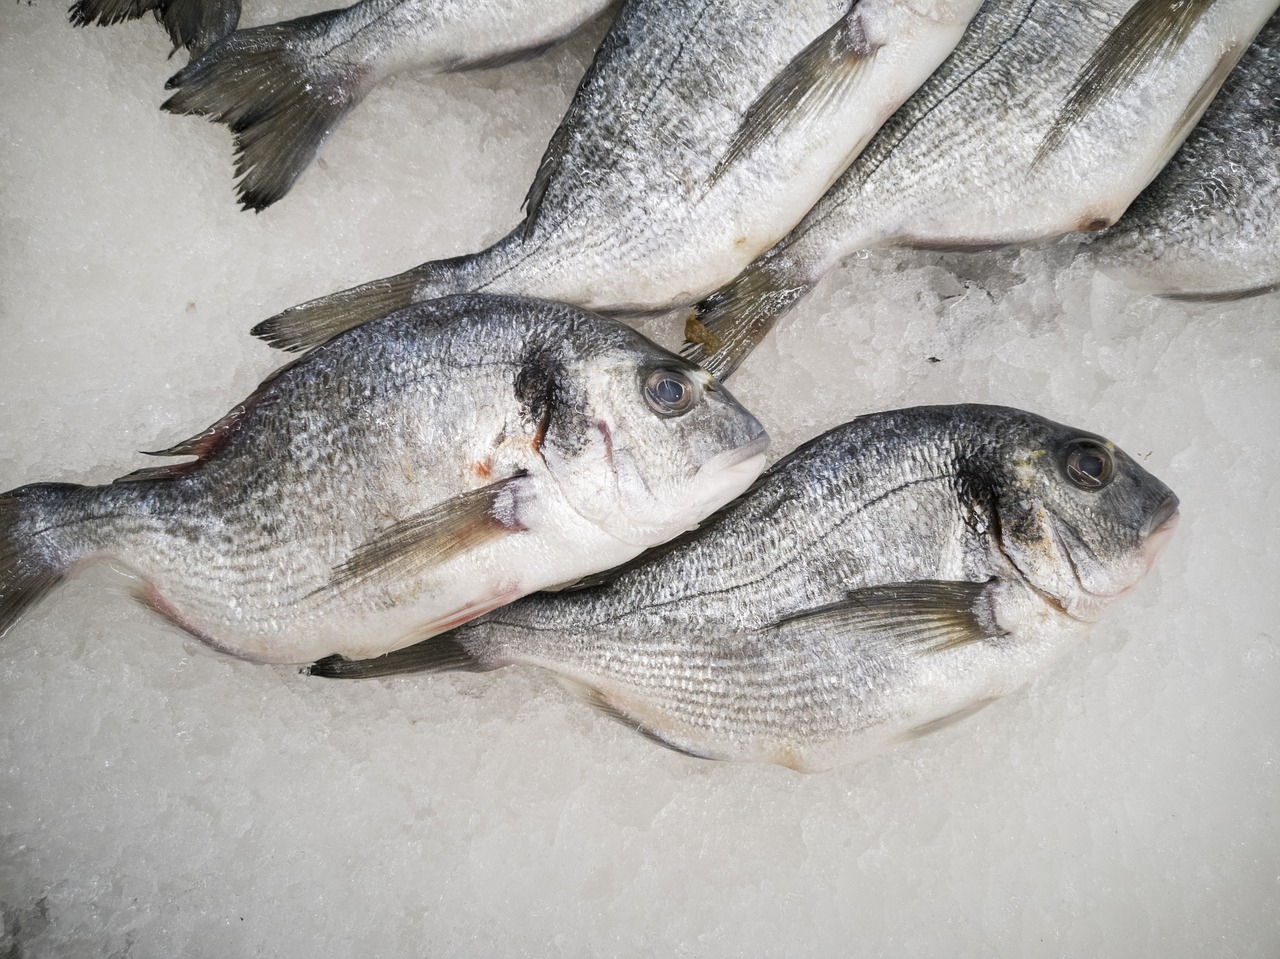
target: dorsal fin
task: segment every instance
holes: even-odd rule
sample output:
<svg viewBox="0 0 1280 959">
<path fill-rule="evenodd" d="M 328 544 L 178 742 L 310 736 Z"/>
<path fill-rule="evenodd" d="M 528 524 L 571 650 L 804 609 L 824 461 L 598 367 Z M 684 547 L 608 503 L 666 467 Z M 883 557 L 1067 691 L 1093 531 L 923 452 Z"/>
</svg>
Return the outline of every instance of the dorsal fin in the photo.
<svg viewBox="0 0 1280 959">
<path fill-rule="evenodd" d="M 222 417 L 204 430 L 163 450 L 142 451 L 143 455 L 158 457 L 183 456 L 195 456 L 195 460 L 140 469 L 115 479 L 116 483 L 169 479 L 184 475 L 199 467 L 224 447 L 250 412 L 263 404 L 271 388 L 280 377 L 300 362 L 304 357 L 284 365 L 269 376 L 244 400 Z"/>
</svg>

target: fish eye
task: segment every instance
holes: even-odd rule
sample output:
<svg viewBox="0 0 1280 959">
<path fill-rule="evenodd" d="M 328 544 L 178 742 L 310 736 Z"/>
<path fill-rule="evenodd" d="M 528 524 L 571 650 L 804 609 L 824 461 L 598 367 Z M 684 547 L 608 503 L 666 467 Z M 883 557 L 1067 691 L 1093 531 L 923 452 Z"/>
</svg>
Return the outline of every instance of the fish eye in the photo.
<svg viewBox="0 0 1280 959">
<path fill-rule="evenodd" d="M 645 383 L 643 392 L 647 403 L 659 416 L 672 417 L 683 415 L 692 407 L 696 393 L 692 382 L 687 375 L 682 372 L 673 370 L 657 370 L 649 375 Z"/>
<path fill-rule="evenodd" d="M 1083 489 L 1096 490 L 1105 486 L 1111 481 L 1114 471 L 1114 462 L 1111 454 L 1105 447 L 1093 441 L 1084 440 L 1073 444 L 1068 450 L 1065 461 L 1066 474 L 1072 483 Z"/>
</svg>

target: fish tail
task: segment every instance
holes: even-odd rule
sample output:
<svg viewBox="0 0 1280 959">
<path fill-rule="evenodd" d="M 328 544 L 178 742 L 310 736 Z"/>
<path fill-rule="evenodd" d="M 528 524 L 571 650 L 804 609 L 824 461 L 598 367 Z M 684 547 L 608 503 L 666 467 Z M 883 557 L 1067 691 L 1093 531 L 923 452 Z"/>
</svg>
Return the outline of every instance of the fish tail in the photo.
<svg viewBox="0 0 1280 959">
<path fill-rule="evenodd" d="M 76 0 L 68 10 L 69 21 L 76 26 L 84 26 L 95 24 L 104 26 L 139 18 L 149 10 L 156 10 L 160 4 L 160 0 Z"/>
<path fill-rule="evenodd" d="M 79 511 L 75 502 L 87 488 L 71 484 L 34 484 L 0 494 L 0 636 L 5 635 L 23 613 L 56 586 L 82 555 L 67 534 L 74 525 Z"/>
<path fill-rule="evenodd" d="M 784 258 L 765 254 L 730 283 L 701 301 L 686 322 L 683 356 L 698 363 L 720 381 L 727 379 L 765 337 L 780 318 L 815 286 L 814 282 L 796 276 L 787 266 Z"/>
<path fill-rule="evenodd" d="M 373 281 L 291 307 L 255 326 L 251 332 L 275 348 L 290 351 L 301 351 L 318 345 L 347 330 L 413 304 L 451 294 L 469 292 L 476 287 L 476 266 L 486 254 L 481 254 L 425 263 L 397 275 Z"/>
<path fill-rule="evenodd" d="M 191 51 L 193 57 L 198 57 L 220 40 L 235 32 L 241 12 L 240 0 L 163 0 L 157 11 L 157 17 L 165 28 L 176 49 L 185 48 Z"/>
<path fill-rule="evenodd" d="M 337 14 L 332 12 L 238 31 L 223 39 L 168 80 L 165 88 L 176 91 L 161 107 L 170 113 L 201 115 L 228 125 L 234 135 L 236 188 L 243 209 L 261 211 L 285 195 L 343 117 L 365 95 L 371 78 L 369 68 L 356 64 L 329 65 L 320 58 L 308 55 L 305 42 Z M 174 0 L 193 10 L 202 0 Z"/>
<path fill-rule="evenodd" d="M 164 26 L 176 48 L 187 48 L 197 53 L 233 31 L 238 23 L 240 8 L 240 0 L 76 0 L 67 11 L 72 25 L 83 26 L 94 24 L 105 26 L 139 18 L 150 10 Z"/>
</svg>

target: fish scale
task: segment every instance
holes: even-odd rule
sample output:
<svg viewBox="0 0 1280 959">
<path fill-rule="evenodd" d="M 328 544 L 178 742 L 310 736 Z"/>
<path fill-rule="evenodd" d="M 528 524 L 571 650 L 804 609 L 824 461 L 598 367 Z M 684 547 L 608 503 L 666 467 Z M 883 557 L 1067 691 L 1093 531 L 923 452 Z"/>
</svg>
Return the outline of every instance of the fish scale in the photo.
<svg viewBox="0 0 1280 959">
<path fill-rule="evenodd" d="M 535 595 L 422 644 L 359 663 L 330 658 L 311 667 L 312 675 L 353 678 L 458 668 L 476 671 L 520 664 L 548 669 L 580 691 L 586 701 L 669 747 L 707 758 L 774 762 L 800 769 L 818 769 L 862 757 L 889 743 L 946 725 L 1023 684 L 1071 646 L 1110 602 L 1140 581 L 1173 529 L 1178 502 L 1167 487 L 1102 438 L 1005 407 L 926 407 L 864 416 L 805 445 L 775 465 L 752 490 L 688 535 L 615 572 L 608 580 L 570 592 Z M 1083 467 L 1107 473 L 1075 480 Z"/>
<path fill-rule="evenodd" d="M 308 662 L 329 651 L 375 654 L 444 630 L 532 590 L 555 586 L 617 564 L 687 529 L 749 485 L 763 466 L 767 437 L 757 421 L 706 375 L 621 324 L 562 304 L 471 295 L 415 307 L 367 324 L 326 344 L 278 373 L 222 421 L 164 453 L 196 455 L 191 463 L 156 467 L 100 487 L 33 485 L 0 495 L 0 632 L 63 575 L 95 559 L 115 559 L 140 577 L 144 601 L 216 648 L 262 662 Z M 650 384 L 656 377 L 682 405 L 664 406 Z"/>
<path fill-rule="evenodd" d="M 731 374 L 776 322 L 846 256 L 872 248 L 889 246 L 970 250 L 1110 227 L 1168 161 L 1252 38 L 1280 5 L 1276 0 L 1103 0 L 1085 5 L 1069 0 L 987 0 L 949 58 L 886 123 L 862 153 L 793 230 L 731 282 L 701 302 L 686 331 L 686 354 L 722 378 Z"/>
</svg>

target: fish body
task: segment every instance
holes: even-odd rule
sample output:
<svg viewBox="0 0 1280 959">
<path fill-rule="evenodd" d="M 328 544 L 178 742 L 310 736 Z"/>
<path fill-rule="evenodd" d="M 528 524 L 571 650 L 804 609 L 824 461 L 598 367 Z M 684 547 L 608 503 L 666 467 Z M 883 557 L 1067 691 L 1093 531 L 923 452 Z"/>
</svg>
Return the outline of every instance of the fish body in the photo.
<svg viewBox="0 0 1280 959">
<path fill-rule="evenodd" d="M 1259 29 L 1277 8 L 1276 0 L 1106 0 L 1086 4 L 1063 0 L 989 0 L 946 62 L 897 113 L 797 227 L 729 285 L 701 303 L 688 331 L 689 355 L 726 377 L 781 316 L 843 258 L 857 251 L 884 246 L 973 249 L 1037 240 L 1077 231 L 1097 231 L 1112 225 L 1169 160 Z"/>
<path fill-rule="evenodd" d="M 1183 298 L 1228 299 L 1275 289 L 1280 283 L 1280 15 L 1273 15 L 1174 158 L 1113 227 L 1097 237 L 1085 252 L 1097 265 L 1145 291 Z"/>
<path fill-rule="evenodd" d="M 751 490 L 698 529 L 617 572 L 610 580 L 574 592 L 533 596 L 428 642 L 367 663 L 323 662 L 312 668 L 314 674 L 352 677 L 445 668 L 481 670 L 519 663 L 548 668 L 581 690 L 585 699 L 665 745 L 700 757 L 776 763 L 813 771 L 863 758 L 884 745 L 937 728 L 1024 684 L 1073 644 L 1116 598 L 1134 587 L 1152 565 L 1176 523 L 1177 497 L 1108 440 L 1001 406 L 921 407 L 864 416 L 811 441 L 772 467 Z"/>
<path fill-rule="evenodd" d="M 236 32 L 222 39 L 168 80 L 167 88 L 177 90 L 161 107 L 173 113 L 203 115 L 227 124 L 235 134 L 237 189 L 245 209 L 262 210 L 286 194 L 337 125 L 376 85 L 393 74 L 409 70 L 443 73 L 497 66 L 539 53 L 605 10 L 613 0 L 364 0 L 351 6 Z"/>
<path fill-rule="evenodd" d="M 536 295 L 612 312 L 652 311 L 690 303 L 728 280 L 796 223 L 886 119 L 958 42 L 977 0 L 697 0 L 662 3 L 624 2 L 550 144 L 527 198 L 524 223 L 493 246 L 477 254 L 423 264 L 404 273 L 296 306 L 262 323 L 254 332 L 278 347 L 300 349 L 389 309 L 447 293 L 483 291 Z"/>
<path fill-rule="evenodd" d="M 309 662 L 332 651 L 366 657 L 438 632 L 533 590 L 551 587 L 616 564 L 691 527 L 747 487 L 763 467 L 767 437 L 757 421 L 700 371 L 618 323 L 563 305 L 511 298 L 470 296 L 421 305 L 366 325 L 288 365 L 211 428 L 161 455 L 195 454 L 196 461 L 145 470 L 103 487 L 39 484 L 0 494 L 0 633 L 65 574 L 95 559 L 110 558 L 138 574 L 141 598 L 213 647 L 258 662 Z"/>
</svg>

